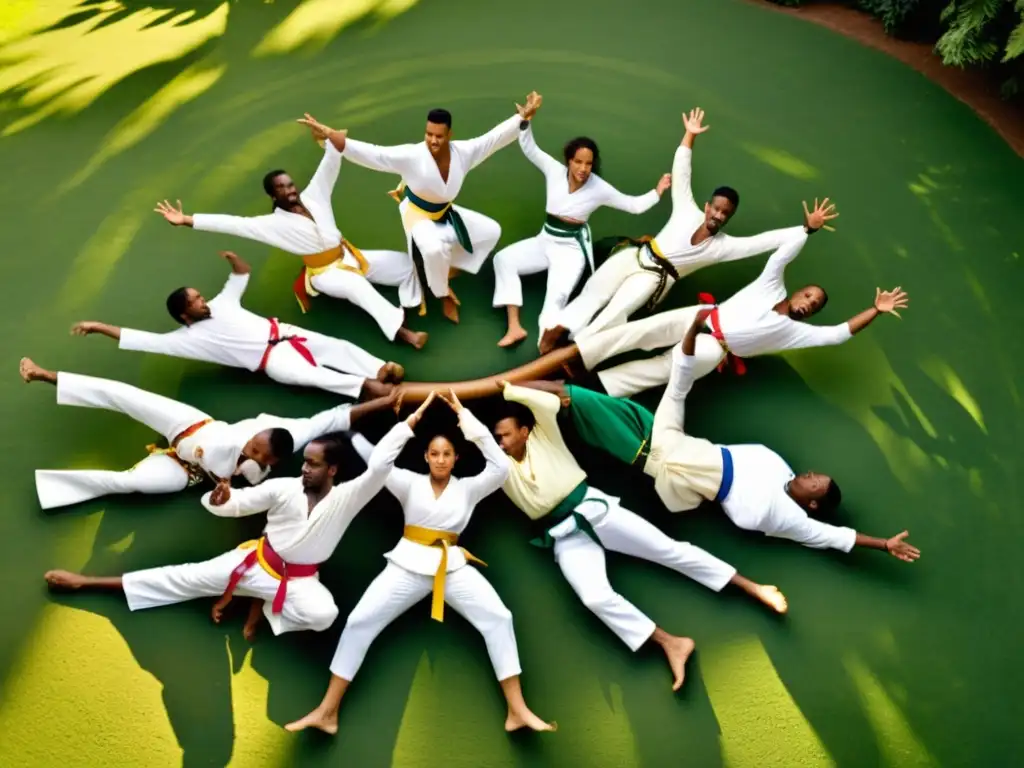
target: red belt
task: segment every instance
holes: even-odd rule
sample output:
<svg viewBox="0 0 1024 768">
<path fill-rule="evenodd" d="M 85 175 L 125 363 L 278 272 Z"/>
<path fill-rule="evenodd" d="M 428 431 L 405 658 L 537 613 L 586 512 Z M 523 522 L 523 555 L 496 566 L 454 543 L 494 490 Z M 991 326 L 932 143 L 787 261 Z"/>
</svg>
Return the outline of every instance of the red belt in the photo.
<svg viewBox="0 0 1024 768">
<path fill-rule="evenodd" d="M 289 343 L 296 351 L 313 366 L 317 365 L 315 358 L 305 344 L 307 339 L 303 337 L 291 336 L 284 338 L 280 338 L 280 330 L 277 318 L 269 318 L 270 328 L 270 336 L 268 341 L 268 345 L 262 357 L 258 370 L 263 371 L 267 364 L 272 349 L 280 342 L 285 341 Z"/>
<path fill-rule="evenodd" d="M 730 351 L 720 326 L 719 309 L 713 295 L 706 293 L 698 293 L 698 301 L 702 304 L 715 304 L 709 316 L 712 327 L 712 337 L 718 340 L 726 354 L 725 358 L 719 365 L 717 369 L 720 373 L 730 362 L 736 375 L 744 375 L 747 369 L 743 360 Z"/>
<path fill-rule="evenodd" d="M 244 543 L 240 548 L 252 548 L 244 560 L 233 570 L 223 597 L 228 598 L 232 595 L 238 583 L 247 571 L 258 562 L 265 572 L 281 582 L 272 603 L 272 612 L 277 615 L 282 611 L 286 596 L 288 579 L 308 577 L 318 574 L 318 564 L 292 564 L 284 562 L 271 546 L 269 541 L 265 535 L 257 541 Z"/>
</svg>

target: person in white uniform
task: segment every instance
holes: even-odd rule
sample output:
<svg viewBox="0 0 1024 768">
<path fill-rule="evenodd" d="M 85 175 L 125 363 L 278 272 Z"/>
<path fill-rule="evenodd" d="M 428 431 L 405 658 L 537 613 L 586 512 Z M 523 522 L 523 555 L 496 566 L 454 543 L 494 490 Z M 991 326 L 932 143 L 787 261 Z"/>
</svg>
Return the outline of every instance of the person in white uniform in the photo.
<svg viewBox="0 0 1024 768">
<path fill-rule="evenodd" d="M 100 334 L 116 340 L 120 349 L 161 354 L 263 372 L 273 380 L 289 385 L 314 387 L 355 399 L 385 396 L 404 378 L 404 368 L 396 363 L 383 361 L 350 342 L 310 331 L 250 312 L 240 304 L 250 278 L 250 266 L 234 253 L 221 252 L 233 269 L 220 293 L 208 302 L 196 288 L 182 287 L 171 293 L 166 301 L 168 313 L 183 327 L 167 333 L 156 333 L 120 327 L 93 321 L 78 322 L 72 328 L 72 334 L 80 335 Z"/>
<path fill-rule="evenodd" d="M 631 241 L 610 256 L 587 282 L 579 296 L 565 307 L 556 326 L 545 333 L 540 348 L 542 355 L 555 347 L 567 333 L 574 342 L 610 327 L 626 323 L 629 316 L 644 306 L 651 309 L 657 306 L 677 280 L 703 267 L 747 258 L 778 248 L 801 230 L 800 226 L 768 231 L 751 237 L 732 237 L 722 232 L 739 206 L 739 193 L 727 185 L 716 188 L 702 208 L 697 205 L 692 190 L 692 149 L 696 136 L 709 129 L 703 123 L 704 111 L 698 108 L 682 116 L 686 132 L 675 154 L 672 170 L 672 213 L 667 223 L 655 237 Z"/>
<path fill-rule="evenodd" d="M 737 374 L 745 373 L 744 358 L 798 349 L 843 344 L 865 329 L 882 313 L 900 318 L 899 310 L 908 307 L 909 297 L 899 286 L 888 292 L 877 287 L 873 305 L 840 325 L 818 326 L 805 322 L 824 308 L 829 297 L 819 285 L 808 285 L 788 295 L 784 280 L 784 268 L 799 254 L 807 239 L 806 232 L 785 244 L 772 255 L 759 277 L 724 302 L 716 305 L 713 296 L 703 293 L 697 298 L 706 303 L 658 313 L 646 318 L 610 328 L 576 342 L 583 365 L 589 372 L 615 356 L 637 350 L 649 351 L 676 346 L 701 310 L 709 313 L 696 345 L 694 375 L 699 378 L 730 363 Z M 650 388 L 667 384 L 672 367 L 672 352 L 670 348 L 657 356 L 628 362 L 596 372 L 596 384 L 612 397 L 627 397 Z M 809 216 L 813 225 L 821 225 L 823 203 Z"/>
<path fill-rule="evenodd" d="M 232 235 L 256 241 L 301 257 L 304 264 L 292 288 L 303 312 L 309 311 L 310 298 L 322 294 L 351 302 L 371 315 L 389 341 L 400 340 L 419 349 L 427 342 L 427 334 L 406 329 L 404 307 L 418 307 L 422 298 L 416 276 L 406 253 L 388 250 L 361 250 L 343 237 L 335 219 L 331 198 L 340 171 L 342 156 L 315 124 L 310 126 L 314 139 L 324 143 L 324 156 L 309 183 L 300 193 L 290 175 L 284 170 L 272 170 L 263 178 L 263 189 L 271 199 L 272 213 L 256 216 L 239 216 L 219 214 L 184 214 L 180 199 L 176 207 L 166 200 L 157 204 L 156 210 L 172 225 L 190 227 L 196 230 Z M 396 306 L 379 293 L 374 284 L 398 287 L 400 306 Z"/>
<path fill-rule="evenodd" d="M 739 575 L 734 567 L 690 543 L 675 541 L 636 514 L 622 507 L 619 500 L 593 487 L 566 446 L 557 419 L 561 403 L 557 394 L 500 382 L 509 409 L 496 424 L 495 433 L 503 450 L 512 458 L 511 470 L 503 488 L 512 502 L 537 524 L 540 535 L 530 543 L 543 548 L 553 548 L 555 560 L 568 582 L 584 604 L 634 652 L 650 641 L 663 649 L 673 674 L 673 691 L 679 690 L 685 678 L 685 663 L 695 647 L 693 639 L 669 634 L 613 589 L 606 573 L 605 549 L 636 557 L 670 568 L 717 592 L 732 583 L 779 613 L 787 611 L 786 599 L 776 587 L 757 584 Z"/>
<path fill-rule="evenodd" d="M 150 455 L 126 471 L 90 470 L 35 470 L 37 496 L 43 510 L 80 503 L 110 494 L 179 492 L 208 478 L 216 482 L 240 475 L 253 485 L 263 481 L 274 465 L 318 436 L 349 428 L 354 418 L 395 405 L 399 392 L 367 403 L 337 406 L 306 418 L 284 418 L 264 413 L 232 424 L 220 421 L 190 405 L 117 381 L 64 372 L 44 370 L 28 358 L 21 359 L 20 372 L 26 382 L 41 381 L 56 385 L 57 404 L 118 411 L 160 433 L 168 443 L 167 449 L 147 446 Z"/>
<path fill-rule="evenodd" d="M 906 541 L 908 530 L 886 539 L 868 536 L 848 527 L 836 526 L 816 518 L 830 518 L 841 504 L 841 490 L 831 477 L 811 470 L 797 476 L 779 455 L 762 445 L 718 445 L 715 451 L 707 451 L 708 441 L 686 435 L 684 429 L 685 401 L 694 381 L 696 340 L 705 320 L 705 312 L 700 312 L 679 347 L 673 348 L 673 368 L 670 381 L 655 416 L 652 454 L 662 443 L 667 458 L 674 449 L 690 482 L 679 487 L 680 498 L 685 502 L 672 512 L 695 508 L 704 499 L 717 501 L 733 523 L 744 530 L 759 531 L 772 537 L 789 539 L 808 547 L 819 549 L 833 548 L 847 553 L 856 546 L 884 551 L 901 560 L 912 562 L 920 557 L 920 551 Z M 716 483 L 711 481 L 716 473 L 721 479 Z"/>
<path fill-rule="evenodd" d="M 600 207 L 605 206 L 635 214 L 642 214 L 655 206 L 671 182 L 671 174 L 664 174 L 655 188 L 640 196 L 625 195 L 600 177 L 600 157 L 597 144 L 588 137 L 573 138 L 563 149 L 564 164 L 540 149 L 534 139 L 531 121 L 523 120 L 519 134 L 519 144 L 524 154 L 544 175 L 546 183 L 546 220 L 539 234 L 503 248 L 494 256 L 495 286 L 492 306 L 507 308 L 508 330 L 497 346 L 506 347 L 524 340 L 528 335 L 520 321 L 520 309 L 523 303 L 521 277 L 547 270 L 547 283 L 544 302 L 539 319 L 540 334 L 553 325 L 587 267 L 594 273 L 594 258 L 589 216 Z"/>
<path fill-rule="evenodd" d="M 536 92 L 529 94 L 525 108 L 517 105 L 517 113 L 482 136 L 466 140 L 451 141 L 452 115 L 445 109 L 434 109 L 428 113 L 424 143 L 385 147 L 347 138 L 344 131 L 333 131 L 307 116 L 311 126 L 325 134 L 329 142 L 351 162 L 370 169 L 402 176 L 398 188 L 390 193 L 398 202 L 409 254 L 414 264 L 420 258 L 426 283 L 432 295 L 441 300 L 444 315 L 453 322 L 459 322 L 458 300 L 448 285 L 453 268 L 476 275 L 500 238 L 501 228 L 497 222 L 481 214 L 454 204 L 469 172 L 497 151 L 515 141 L 521 119 L 531 119 L 543 100 Z"/>
<path fill-rule="evenodd" d="M 521 668 L 511 613 L 485 577 L 468 563 L 485 564 L 457 544 L 459 536 L 468 524 L 477 504 L 502 486 L 509 472 L 509 460 L 480 421 L 451 394 L 448 399 L 441 396 L 456 413 L 463 436 L 480 450 L 486 462 L 484 470 L 473 477 L 456 478 L 451 475 L 459 456 L 452 441 L 442 433 L 429 440 L 424 456 L 430 472 L 425 475 L 397 468 L 388 476 L 386 487 L 402 506 L 405 522 L 403 537 L 385 557 L 389 564 L 370 585 L 348 617 L 329 669 L 332 673 L 328 689 L 320 705 L 303 718 L 285 726 L 291 732 L 313 727 L 333 735 L 336 731 L 340 703 L 363 662 L 371 643 L 391 622 L 431 593 L 431 617 L 441 623 L 446 601 L 481 633 L 508 706 L 505 729 L 510 732 L 525 727 L 544 732 L 555 728 L 535 715 L 524 702 L 520 681 Z M 405 440 L 412 438 L 418 421 L 434 399 L 433 391 L 400 428 Z M 361 435 L 353 434 L 351 442 L 361 456 L 368 458 L 375 448 Z"/>
<path fill-rule="evenodd" d="M 328 438 L 314 440 L 306 447 L 301 477 L 274 479 L 252 489 L 231 489 L 225 482 L 201 498 L 205 509 L 221 517 L 239 517 L 267 512 L 267 521 L 261 537 L 207 561 L 139 570 L 112 577 L 86 576 L 61 570 L 47 571 L 44 577 L 52 589 L 101 589 L 122 591 L 132 612 L 207 597 L 220 597 L 210 613 L 217 624 L 233 594 L 257 600 L 244 631 L 250 640 L 260 613 L 265 616 L 274 634 L 303 630 L 324 631 L 334 623 L 339 611 L 329 590 L 319 581 L 318 566 L 331 557 L 355 516 L 380 491 L 404 443 L 393 429 L 379 444 L 368 461 L 367 470 L 354 480 L 334 485 L 343 450 L 339 440 Z"/>
</svg>

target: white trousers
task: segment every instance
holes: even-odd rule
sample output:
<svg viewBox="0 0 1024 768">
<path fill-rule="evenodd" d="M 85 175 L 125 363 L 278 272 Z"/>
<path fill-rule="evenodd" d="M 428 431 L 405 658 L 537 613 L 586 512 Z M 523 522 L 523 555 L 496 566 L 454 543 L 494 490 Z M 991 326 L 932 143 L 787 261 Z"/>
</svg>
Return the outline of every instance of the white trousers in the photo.
<svg viewBox="0 0 1024 768">
<path fill-rule="evenodd" d="M 288 324 L 280 324 L 281 336 L 298 336 L 306 339 L 305 344 L 318 364 L 313 366 L 287 342 L 278 343 L 269 355 L 265 371 L 271 379 L 287 385 L 314 387 L 355 399 L 359 397 L 365 380 L 376 378 L 385 361 L 367 352 L 356 345 L 344 340 L 321 334 Z"/>
<path fill-rule="evenodd" d="M 232 572 L 246 557 L 246 550 L 235 549 L 203 562 L 159 567 L 126 573 L 123 577 L 123 588 L 129 608 L 133 611 L 168 605 L 199 598 L 218 597 L 226 590 Z M 264 600 L 263 612 L 274 634 L 301 630 L 324 631 L 332 625 L 339 612 L 331 593 L 316 576 L 288 580 L 286 597 L 281 614 L 272 614 L 272 603 L 280 583 L 256 563 L 246 572 L 237 584 L 234 595 Z"/>
<path fill-rule="evenodd" d="M 35 470 L 35 480 L 38 499 L 43 510 L 80 503 L 111 494 L 143 493 L 150 494 L 178 492 L 188 487 L 189 475 L 176 460 L 162 454 L 151 454 L 127 471 L 92 470 Z M 57 378 L 57 404 L 106 409 L 122 413 L 158 432 L 169 442 L 191 425 L 212 417 L 198 409 L 171 399 L 121 382 L 59 371 Z M 348 423 L 347 404 L 318 413 L 310 418 L 297 419 L 275 418 L 272 426 L 286 428 L 293 435 L 296 453 L 317 436 L 345 428 Z"/>
<path fill-rule="evenodd" d="M 547 281 L 545 297 L 539 319 L 539 329 L 541 333 L 557 324 L 562 311 L 568 303 L 569 297 L 586 268 L 587 258 L 575 239 L 555 237 L 542 232 L 537 236 L 509 245 L 494 256 L 495 286 L 493 307 L 523 306 L 521 276 L 534 274 L 547 270 Z"/>
<path fill-rule="evenodd" d="M 579 296 L 567 305 L 562 312 L 558 323 L 569 330 L 571 338 L 575 341 L 613 326 L 625 324 L 629 316 L 642 307 L 652 297 L 659 283 L 659 274 L 643 269 L 638 263 L 638 248 L 629 247 L 621 250 L 602 264 L 587 282 Z M 669 277 L 662 298 L 675 281 Z"/>
<path fill-rule="evenodd" d="M 469 253 L 459 245 L 454 228 L 448 224 L 422 220 L 413 225 L 407 234 L 410 255 L 414 240 L 422 256 L 426 280 L 433 297 L 442 298 L 449 294 L 448 275 L 452 267 L 471 274 L 477 274 L 488 256 L 496 245 L 501 235 L 501 227 L 495 220 L 476 212 L 457 206 L 453 206 L 463 219 L 473 246 L 473 253 Z M 408 205 L 408 201 L 403 201 L 402 205 Z"/>
<path fill-rule="evenodd" d="M 664 352 L 653 357 L 629 362 L 600 371 L 598 377 L 608 394 L 614 397 L 628 397 L 650 388 L 668 384 L 672 366 L 672 348 L 679 343 L 693 323 L 700 305 L 657 313 L 647 318 L 611 327 L 594 334 L 576 338 L 576 342 L 585 367 L 590 371 L 603 362 L 618 355 L 637 350 L 651 351 L 666 348 Z M 699 334 L 696 340 L 695 359 L 695 378 L 700 378 L 715 370 L 726 355 L 718 341 L 708 334 Z"/>
<path fill-rule="evenodd" d="M 639 649 L 650 637 L 656 627 L 656 623 L 613 589 L 607 577 L 605 549 L 650 561 L 674 570 L 715 591 L 719 591 L 726 586 L 736 573 L 736 569 L 696 546 L 672 539 L 644 519 L 620 506 L 617 499 L 591 488 L 586 499 L 576 508 L 591 524 L 603 547 L 594 542 L 586 533 L 579 531 L 571 517 L 552 530 L 555 558 L 564 576 L 583 603 L 633 651 Z"/>
<path fill-rule="evenodd" d="M 333 298 L 348 300 L 368 313 L 376 322 L 386 337 L 392 342 L 405 321 L 402 306 L 418 306 L 419 302 L 415 288 L 415 271 L 407 253 L 387 250 L 370 250 L 362 252 L 369 265 L 369 270 L 366 276 L 350 270 L 338 268 L 329 269 L 312 277 L 310 282 L 315 290 Z M 395 306 L 377 291 L 373 284 L 398 287 L 401 306 Z M 413 298 L 417 299 L 414 304 L 407 303 Z"/>
<path fill-rule="evenodd" d="M 389 623 L 433 592 L 433 577 L 414 573 L 390 562 L 370 585 L 349 615 L 330 666 L 332 674 L 349 681 L 354 679 L 372 642 Z M 465 566 L 447 574 L 445 582 L 445 602 L 477 629 L 483 637 L 498 681 L 521 674 L 521 670 L 511 613 L 487 579 L 473 567 Z"/>
</svg>

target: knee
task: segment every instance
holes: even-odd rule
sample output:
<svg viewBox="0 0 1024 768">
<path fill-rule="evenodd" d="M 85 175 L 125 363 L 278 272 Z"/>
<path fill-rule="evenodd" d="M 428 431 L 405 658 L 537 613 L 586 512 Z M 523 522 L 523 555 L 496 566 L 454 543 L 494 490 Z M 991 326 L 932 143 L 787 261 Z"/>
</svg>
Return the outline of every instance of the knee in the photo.
<svg viewBox="0 0 1024 768">
<path fill-rule="evenodd" d="M 339 610 L 332 600 L 330 604 L 324 603 L 309 611 L 308 616 L 308 622 L 311 630 L 316 631 L 324 631 L 331 627 L 339 615 Z"/>
<path fill-rule="evenodd" d="M 613 609 L 621 600 L 620 596 L 612 590 L 604 590 L 590 591 L 580 594 L 581 600 L 585 607 L 592 612 L 599 615 L 606 613 Z"/>
</svg>

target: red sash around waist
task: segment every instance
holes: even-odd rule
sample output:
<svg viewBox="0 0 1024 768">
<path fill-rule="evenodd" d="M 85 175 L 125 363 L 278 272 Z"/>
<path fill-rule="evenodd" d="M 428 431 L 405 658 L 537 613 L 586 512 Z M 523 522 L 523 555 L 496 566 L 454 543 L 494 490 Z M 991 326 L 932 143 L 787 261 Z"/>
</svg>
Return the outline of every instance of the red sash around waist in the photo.
<svg viewBox="0 0 1024 768">
<path fill-rule="evenodd" d="M 313 366 L 317 365 L 316 360 L 308 348 L 305 343 L 307 339 L 303 337 L 291 336 L 285 338 L 281 338 L 279 324 L 277 318 L 269 318 L 270 328 L 270 335 L 268 341 L 268 345 L 261 359 L 258 370 L 263 371 L 266 367 L 271 352 L 275 346 L 283 341 L 288 343 L 305 359 Z"/>
<path fill-rule="evenodd" d="M 223 596 L 227 598 L 231 596 L 244 574 L 258 562 L 264 571 L 280 582 L 272 604 L 272 613 L 277 614 L 281 613 L 286 597 L 288 579 L 308 577 L 318 574 L 318 564 L 288 564 L 273 550 L 267 537 L 263 536 L 258 541 L 242 544 L 238 549 L 251 549 L 244 559 L 232 572 L 226 589 Z"/>
<path fill-rule="evenodd" d="M 712 336 L 718 340 L 727 355 L 719 365 L 717 369 L 720 373 L 730 362 L 736 375 L 744 375 L 747 369 L 743 360 L 731 352 L 724 337 L 720 324 L 719 308 L 712 294 L 702 292 L 698 294 L 698 301 L 702 304 L 715 304 L 709 316 L 712 327 Z"/>
</svg>

